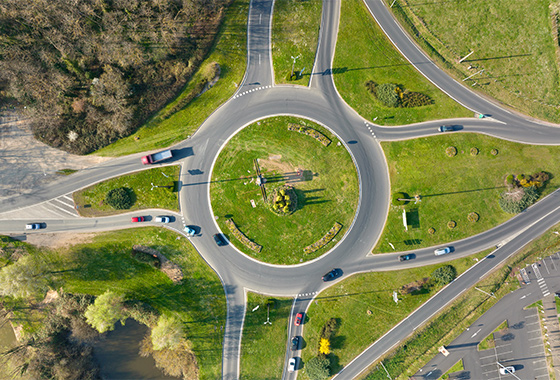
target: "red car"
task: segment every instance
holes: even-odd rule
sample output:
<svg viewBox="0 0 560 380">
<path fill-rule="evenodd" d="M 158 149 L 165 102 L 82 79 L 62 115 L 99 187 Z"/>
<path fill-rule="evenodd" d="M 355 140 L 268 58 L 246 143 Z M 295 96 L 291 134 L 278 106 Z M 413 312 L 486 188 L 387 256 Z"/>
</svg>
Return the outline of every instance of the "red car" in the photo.
<svg viewBox="0 0 560 380">
<path fill-rule="evenodd" d="M 138 216 L 140 217 L 132 217 L 132 221 L 133 223 L 136 222 L 144 222 L 145 218 L 142 216 Z"/>
<path fill-rule="evenodd" d="M 302 323 L 303 319 L 303 313 L 298 313 L 295 318 L 294 324 L 296 325 L 294 326 L 298 326 Z"/>
</svg>

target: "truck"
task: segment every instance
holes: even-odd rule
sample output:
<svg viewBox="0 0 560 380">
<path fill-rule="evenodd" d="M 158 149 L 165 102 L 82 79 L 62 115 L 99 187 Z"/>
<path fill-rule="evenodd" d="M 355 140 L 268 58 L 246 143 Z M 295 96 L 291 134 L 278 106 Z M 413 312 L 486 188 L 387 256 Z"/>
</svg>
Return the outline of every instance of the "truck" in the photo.
<svg viewBox="0 0 560 380">
<path fill-rule="evenodd" d="M 144 156 L 142 158 L 142 163 L 145 164 L 153 164 L 168 159 L 172 157 L 172 151 L 170 150 L 167 150 L 159 152 L 150 155 Z"/>
</svg>

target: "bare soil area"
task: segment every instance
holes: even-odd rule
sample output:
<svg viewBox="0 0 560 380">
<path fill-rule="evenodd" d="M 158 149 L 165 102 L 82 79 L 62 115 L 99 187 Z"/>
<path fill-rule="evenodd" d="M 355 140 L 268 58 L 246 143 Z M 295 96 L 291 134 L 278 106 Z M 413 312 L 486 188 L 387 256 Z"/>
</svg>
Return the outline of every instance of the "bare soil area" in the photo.
<svg viewBox="0 0 560 380">
<path fill-rule="evenodd" d="M 43 233 L 39 234 L 27 234 L 25 242 L 40 247 L 44 247 L 52 249 L 66 248 L 78 244 L 90 243 L 97 234 L 95 233 Z"/>
<path fill-rule="evenodd" d="M 0 199 L 16 195 L 30 192 L 39 185 L 58 179 L 62 176 L 56 172 L 63 169 L 73 169 L 77 170 L 92 166 L 109 159 L 105 157 L 73 155 L 50 147 L 36 140 L 24 120 L 20 120 L 15 110 L 2 109 L 0 113 Z"/>
</svg>

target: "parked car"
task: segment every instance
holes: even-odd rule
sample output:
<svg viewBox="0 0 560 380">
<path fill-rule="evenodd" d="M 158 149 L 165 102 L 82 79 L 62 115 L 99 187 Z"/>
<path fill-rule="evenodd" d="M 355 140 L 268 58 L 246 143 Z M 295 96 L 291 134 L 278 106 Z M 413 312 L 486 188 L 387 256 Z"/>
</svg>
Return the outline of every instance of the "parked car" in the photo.
<svg viewBox="0 0 560 380">
<path fill-rule="evenodd" d="M 131 219 L 133 223 L 138 222 L 144 222 L 145 220 L 146 219 L 142 216 L 137 216 L 139 217 L 132 217 L 132 219 Z"/>
<path fill-rule="evenodd" d="M 323 281 L 325 282 L 333 280 L 342 275 L 342 270 L 338 268 L 333 268 L 330 272 L 326 273 L 322 278 Z"/>
<path fill-rule="evenodd" d="M 453 125 L 443 125 L 438 128 L 439 132 L 450 132 L 455 130 L 455 126 Z"/>
<path fill-rule="evenodd" d="M 406 261 L 410 260 L 414 258 L 414 255 L 412 254 L 405 254 L 407 255 L 403 255 L 399 256 L 399 261 Z"/>
<path fill-rule="evenodd" d="M 295 318 L 294 322 L 295 326 L 300 326 L 303 321 L 303 313 L 298 313 Z"/>
<path fill-rule="evenodd" d="M 508 374 L 513 373 L 515 372 L 515 368 L 512 366 L 509 366 L 505 367 L 500 367 L 499 370 L 500 374 L 504 375 Z"/>
<path fill-rule="evenodd" d="M 294 351 L 298 350 L 299 346 L 300 337 L 298 336 L 293 336 L 291 340 L 291 350 Z"/>
<path fill-rule="evenodd" d="M 214 240 L 218 246 L 224 246 L 228 244 L 227 240 L 223 234 L 219 233 L 213 235 Z"/>
<path fill-rule="evenodd" d="M 26 223 L 25 229 L 28 230 L 40 229 L 42 228 L 42 224 L 40 223 L 28 223 L 27 225 Z"/>
<path fill-rule="evenodd" d="M 156 216 L 155 218 L 155 222 L 162 223 L 170 223 L 170 217 L 166 216 Z"/>
<path fill-rule="evenodd" d="M 194 236 L 196 232 L 195 231 L 194 229 L 188 226 L 185 226 L 184 228 L 184 232 L 189 236 Z"/>
<path fill-rule="evenodd" d="M 434 253 L 436 256 L 448 254 L 451 252 L 451 247 L 445 247 L 434 250 Z"/>
<path fill-rule="evenodd" d="M 288 372 L 294 372 L 296 369 L 296 358 L 293 358 L 293 357 L 289 359 L 288 366 Z"/>
</svg>

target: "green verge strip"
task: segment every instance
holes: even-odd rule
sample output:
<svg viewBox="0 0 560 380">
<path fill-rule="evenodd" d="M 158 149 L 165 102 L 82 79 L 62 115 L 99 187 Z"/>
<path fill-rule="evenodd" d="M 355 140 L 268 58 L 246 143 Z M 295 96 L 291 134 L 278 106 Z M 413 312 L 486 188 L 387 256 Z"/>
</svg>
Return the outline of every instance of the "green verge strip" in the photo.
<svg viewBox="0 0 560 380">
<path fill-rule="evenodd" d="M 456 372 L 464 370 L 463 361 L 462 359 L 455 364 L 443 375 L 439 378 L 444 380 L 448 379 L 450 374 Z"/>
<path fill-rule="evenodd" d="M 493 334 L 500 331 L 501 330 L 507 328 L 508 326 L 507 320 L 502 323 L 490 334 L 481 341 L 478 346 L 478 350 L 480 351 L 488 349 L 493 348 L 495 347 L 495 343 L 494 339 Z"/>
</svg>

